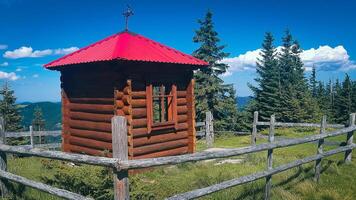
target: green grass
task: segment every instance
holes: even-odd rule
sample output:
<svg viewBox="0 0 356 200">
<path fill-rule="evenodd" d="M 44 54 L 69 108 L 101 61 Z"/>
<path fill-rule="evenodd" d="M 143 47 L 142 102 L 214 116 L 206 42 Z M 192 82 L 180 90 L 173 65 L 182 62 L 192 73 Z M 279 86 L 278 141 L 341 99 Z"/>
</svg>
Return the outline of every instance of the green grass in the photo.
<svg viewBox="0 0 356 200">
<path fill-rule="evenodd" d="M 261 152 L 232 158 L 233 159 L 238 158 L 243 159 L 243 162 L 238 164 L 217 164 L 220 159 L 191 163 L 186 163 L 173 166 L 158 167 L 146 172 L 130 176 L 130 188 L 132 196 L 137 197 L 134 199 L 163 199 L 170 196 L 195 189 L 205 187 L 228 180 L 260 171 L 266 169 L 266 152 Z M 323 159 L 321 179 L 319 183 L 315 183 L 313 180 L 314 163 L 306 164 L 301 167 L 292 169 L 273 176 L 273 180 L 272 199 L 299 200 L 299 199 L 320 200 L 336 200 L 343 199 L 348 200 L 355 199 L 356 195 L 356 153 L 353 153 L 353 161 L 350 165 L 339 162 L 343 160 L 343 154 L 336 155 Z M 42 163 L 44 159 L 34 158 L 13 158 L 9 160 L 9 171 L 11 172 L 34 180 L 41 181 L 43 176 L 53 176 L 53 171 L 43 167 Z M 247 184 L 227 189 L 202 198 L 200 199 L 252 199 L 263 199 L 264 191 L 264 179 Z M 316 143 L 311 143 L 284 148 L 274 150 L 274 166 L 316 154 Z M 250 141 L 250 136 L 231 136 L 225 134 L 216 137 L 214 147 L 223 148 L 232 148 L 248 146 Z M 319 133 L 317 129 L 277 129 L 276 135 L 293 138 Z M 22 199 L 37 199 L 41 200 L 48 199 L 58 199 L 51 196 L 35 190 L 26 188 L 22 195 Z M 206 147 L 204 140 L 200 140 L 197 144 L 198 151 L 203 151 Z M 330 140 L 340 142 L 345 140 L 346 136 L 339 136 Z M 325 150 L 337 147 L 335 146 L 326 146 Z M 87 172 L 87 177 L 94 173 Z M 259 143 L 267 141 L 259 139 Z M 268 131 L 262 131 L 263 134 Z"/>
</svg>

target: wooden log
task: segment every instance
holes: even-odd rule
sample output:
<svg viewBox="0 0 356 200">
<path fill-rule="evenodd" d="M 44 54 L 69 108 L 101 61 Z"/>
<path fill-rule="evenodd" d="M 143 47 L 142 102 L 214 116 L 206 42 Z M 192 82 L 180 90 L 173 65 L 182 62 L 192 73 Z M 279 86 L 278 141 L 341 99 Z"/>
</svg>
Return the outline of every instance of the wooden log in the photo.
<svg viewBox="0 0 356 200">
<path fill-rule="evenodd" d="M 213 126 L 213 117 L 211 112 L 209 111 L 204 114 L 206 114 L 205 125 L 206 125 L 205 129 L 206 135 L 205 133 L 206 137 L 206 142 L 207 148 L 211 148 L 213 147 L 214 139 L 214 132 L 212 128 Z"/>
<path fill-rule="evenodd" d="M 270 126 L 269 131 L 268 142 L 270 143 L 274 142 L 275 121 L 275 115 L 272 115 L 270 119 Z M 269 200 L 271 195 L 272 180 L 272 176 L 267 176 L 266 179 L 265 191 L 265 195 L 264 199 L 267 200 Z M 267 170 L 272 170 L 273 168 L 273 149 L 269 149 L 268 151 L 267 160 Z"/>
<path fill-rule="evenodd" d="M 121 100 L 123 98 L 124 94 L 123 92 L 116 90 L 115 89 L 116 100 Z"/>
<path fill-rule="evenodd" d="M 350 162 L 351 164 L 352 154 L 352 150 L 348 150 L 350 151 L 346 151 L 345 154 L 344 161 L 349 164 Z M 353 131 L 350 131 L 347 135 L 346 144 L 349 145 L 353 144 Z M 351 113 L 353 114 L 350 114 L 349 123 L 349 127 L 355 126 L 355 120 L 356 116 L 355 116 L 356 114 L 355 113 Z"/>
<path fill-rule="evenodd" d="M 111 129 L 111 125 L 110 123 L 100 122 L 94 122 L 79 120 L 74 120 L 70 119 L 68 123 L 70 128 L 75 128 L 85 130 L 89 130 L 102 131 L 109 132 Z"/>
<path fill-rule="evenodd" d="M 188 147 L 184 146 L 186 147 L 174 148 L 176 149 L 165 150 L 158 152 L 147 154 L 139 156 L 134 156 L 134 159 L 139 159 L 152 158 L 168 156 L 172 156 L 177 155 L 184 154 L 188 153 Z"/>
<path fill-rule="evenodd" d="M 188 111 L 188 109 L 186 105 L 184 106 L 177 106 L 177 113 L 178 115 L 182 114 L 186 114 Z"/>
<path fill-rule="evenodd" d="M 186 115 L 178 115 L 178 123 L 182 123 L 187 122 L 188 118 L 188 116 Z"/>
<path fill-rule="evenodd" d="M 144 91 L 134 91 L 131 93 L 132 99 L 146 99 L 146 92 Z"/>
<path fill-rule="evenodd" d="M 188 129 L 188 124 L 186 123 L 179 123 L 176 128 L 177 131 L 186 130 Z"/>
<path fill-rule="evenodd" d="M 127 161 L 128 159 L 128 149 L 127 142 L 128 144 L 127 131 L 127 125 L 126 118 L 120 116 L 116 116 L 112 118 L 112 130 L 113 138 L 112 142 L 113 152 L 113 157 L 118 159 L 121 161 Z M 128 171 L 126 170 L 122 170 L 120 171 L 114 170 L 114 199 L 117 200 L 128 200 L 130 196 L 129 195 L 129 186 Z"/>
<path fill-rule="evenodd" d="M 2 151 L 8 153 L 21 155 L 28 156 L 32 156 L 61 160 L 78 163 L 90 164 L 92 165 L 103 166 L 113 168 L 117 168 L 118 159 L 102 157 L 98 157 L 86 155 L 75 154 L 57 151 L 51 151 L 39 149 L 33 148 L 35 149 L 30 149 L 22 147 L 15 146 L 3 145 L 0 144 L 0 151 Z"/>
<path fill-rule="evenodd" d="M 5 124 L 4 119 L 1 115 L 0 117 L 0 145 L 4 145 L 6 144 L 5 129 Z M 0 152 L 0 170 L 6 172 L 7 170 L 7 156 L 5 152 L 1 151 Z M 0 180 L 0 186 L 1 196 L 2 198 L 6 198 L 8 195 L 8 189 L 6 185 L 7 185 L 7 181 L 5 180 Z"/>
<path fill-rule="evenodd" d="M 122 101 L 124 104 L 125 105 L 130 105 L 131 103 L 131 97 L 129 95 L 125 95 L 122 99 Z"/>
<path fill-rule="evenodd" d="M 0 170 L 0 176 L 2 179 L 6 179 L 23 185 L 42 191 L 51 194 L 55 196 L 60 197 L 71 200 L 93 200 L 92 198 L 86 197 L 69 191 L 57 188 L 44 184 L 40 182 L 33 181 L 23 177 L 13 174 L 10 173 L 3 170 Z"/>
<path fill-rule="evenodd" d="M 216 184 L 203 188 L 194 190 L 184 193 L 175 195 L 171 197 L 167 198 L 167 200 L 179 200 L 184 199 L 186 200 L 193 199 L 217 192 L 226 189 L 239 185 L 240 185 L 254 181 L 285 171 L 304 164 L 312 162 L 318 159 L 340 153 L 353 148 L 349 146 L 341 147 L 336 149 L 326 152 L 322 154 L 308 157 L 279 166 L 270 170 L 259 172 L 249 175 L 226 181 Z"/>
<path fill-rule="evenodd" d="M 175 140 L 177 141 L 172 141 L 161 143 L 150 145 L 139 147 L 133 148 L 134 156 L 137 156 L 151 153 L 158 152 L 164 150 L 172 149 L 180 147 L 187 146 L 188 144 L 188 140 L 186 137 L 185 139 Z"/>
<path fill-rule="evenodd" d="M 322 134 L 307 136 L 307 137 L 292 139 L 284 140 L 271 143 L 258 144 L 258 145 L 241 148 L 235 148 L 218 151 L 212 152 L 200 152 L 192 154 L 161 158 L 157 158 L 154 160 L 146 159 L 148 160 L 131 160 L 127 162 L 123 162 L 119 164 L 119 168 L 124 169 L 131 169 L 152 167 L 156 166 L 165 165 L 172 165 L 187 162 L 197 161 L 210 159 L 230 157 L 233 156 L 237 156 L 245 154 L 258 152 L 263 151 L 270 149 L 280 148 L 285 147 L 316 141 L 322 138 L 334 137 L 340 135 L 356 130 L 356 126 L 351 126 L 353 127 L 349 127 Z M 355 144 L 351 144 L 352 147 L 356 146 Z"/>
<path fill-rule="evenodd" d="M 90 104 L 86 104 L 70 103 L 69 105 L 69 109 L 72 111 L 84 111 L 98 113 L 113 113 L 114 111 L 114 105 L 106 105 Z"/>
<path fill-rule="evenodd" d="M 125 105 L 123 101 L 121 100 L 116 100 L 116 105 L 117 109 L 121 109 L 124 108 Z"/>
<path fill-rule="evenodd" d="M 112 150 L 112 144 L 107 142 L 100 141 L 87 138 L 83 138 L 74 136 L 72 135 L 69 139 L 69 143 L 72 145 L 74 145 L 86 147 L 95 149 L 100 150 Z"/>
<path fill-rule="evenodd" d="M 154 135 L 145 137 L 135 138 L 133 143 L 134 147 L 138 147 L 148 145 L 159 143 L 162 143 L 170 141 L 175 140 L 183 139 L 188 137 L 188 135 L 187 131 L 179 131 L 181 132 L 174 133 L 170 133 Z"/>
<path fill-rule="evenodd" d="M 69 131 L 71 135 L 79 137 L 92 139 L 100 141 L 111 142 L 112 138 L 111 130 L 110 132 L 109 132 L 98 131 L 86 130 L 71 128 L 70 127 Z"/>
<path fill-rule="evenodd" d="M 111 103 L 115 100 L 112 98 L 69 98 L 69 102 L 73 103 L 86 104 L 113 104 Z"/>
<path fill-rule="evenodd" d="M 132 92 L 131 87 L 125 87 L 123 90 L 124 95 L 130 95 Z"/>
<path fill-rule="evenodd" d="M 186 98 L 187 94 L 187 92 L 185 90 L 183 91 L 178 90 L 177 93 L 177 97 L 180 98 Z"/>
<path fill-rule="evenodd" d="M 133 119 L 146 118 L 147 116 L 147 109 L 145 108 L 133 108 L 132 111 L 132 117 Z"/>
<path fill-rule="evenodd" d="M 132 108 L 146 108 L 146 99 L 132 99 L 131 102 Z"/>
<path fill-rule="evenodd" d="M 70 111 L 69 108 L 69 104 L 70 104 L 66 93 L 64 89 L 61 90 L 62 108 L 62 150 L 65 152 L 69 151 L 69 144 L 68 139 L 70 135 L 69 130 L 68 132 L 69 126 L 69 115 Z"/>
<path fill-rule="evenodd" d="M 29 127 L 30 135 L 30 144 L 33 149 L 34 147 L 34 140 L 33 127 L 31 126 Z"/>
<path fill-rule="evenodd" d="M 177 98 L 177 106 L 180 106 L 187 105 L 187 101 L 186 98 Z"/>
<path fill-rule="evenodd" d="M 141 118 L 143 119 L 133 119 L 132 124 L 132 125 L 134 129 L 137 128 L 142 128 L 147 127 L 147 119 L 145 118 Z"/>
<path fill-rule="evenodd" d="M 251 141 L 251 145 L 256 145 L 257 132 L 258 116 L 258 111 L 256 111 L 254 112 L 253 121 L 252 130 Z"/>
<path fill-rule="evenodd" d="M 319 182 L 321 170 L 321 159 L 317 159 L 319 160 L 316 160 L 315 167 L 314 181 Z M 325 133 L 326 125 L 326 116 L 323 116 L 322 119 L 321 123 L 320 134 L 324 134 Z M 317 152 L 317 154 L 322 154 L 323 152 L 323 146 L 324 140 L 323 138 L 318 141 Z"/>
<path fill-rule="evenodd" d="M 146 136 L 148 133 L 148 132 L 147 128 L 133 128 L 132 131 L 134 139 L 136 137 Z"/>
<path fill-rule="evenodd" d="M 281 122 L 277 122 L 276 121 L 275 126 L 280 127 L 311 127 L 320 128 L 320 124 L 314 123 L 289 123 Z M 326 127 L 329 128 L 343 128 L 346 127 L 342 124 L 327 124 Z M 269 122 L 259 122 L 261 121 L 257 122 L 257 125 L 264 126 L 268 126 L 270 125 Z"/>
<path fill-rule="evenodd" d="M 89 121 L 98 122 L 106 122 L 110 123 L 113 116 L 113 114 L 97 114 L 93 113 L 79 112 L 73 111 L 69 113 L 69 117 L 72 119 L 77 120 Z"/>
<path fill-rule="evenodd" d="M 69 146 L 70 152 L 75 153 L 88 155 L 93 156 L 99 157 L 97 156 L 104 157 L 110 157 L 112 156 L 109 152 L 101 150 L 91 148 L 83 146 L 76 145 L 72 144 L 68 144 Z"/>
</svg>

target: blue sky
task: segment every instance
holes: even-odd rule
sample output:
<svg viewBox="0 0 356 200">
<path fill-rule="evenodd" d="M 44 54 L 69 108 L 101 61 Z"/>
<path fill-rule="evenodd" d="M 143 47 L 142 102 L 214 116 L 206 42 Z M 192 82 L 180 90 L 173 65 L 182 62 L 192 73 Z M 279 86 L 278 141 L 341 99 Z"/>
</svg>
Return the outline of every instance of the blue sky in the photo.
<svg viewBox="0 0 356 200">
<path fill-rule="evenodd" d="M 17 96 L 19 101 L 60 101 L 59 73 L 46 70 L 41 65 L 58 58 L 75 49 L 80 48 L 99 40 L 114 33 L 122 31 L 124 27 L 122 12 L 125 8 L 126 4 L 130 4 L 136 14 L 130 19 L 129 26 L 130 30 L 187 53 L 191 53 L 198 46 L 192 42 L 194 30 L 198 28 L 197 19 L 203 17 L 208 8 L 214 12 L 215 25 L 221 39 L 221 44 L 227 44 L 226 51 L 230 53 L 229 59 L 223 61 L 231 65 L 230 71 L 222 78 L 229 83 L 234 83 L 239 96 L 246 96 L 251 94 L 246 82 L 252 82 L 255 76 L 254 63 L 265 32 L 269 31 L 273 33 L 276 39 L 276 46 L 280 46 L 280 40 L 286 28 L 290 29 L 293 35 L 301 44 L 304 51 L 302 56 L 307 70 L 306 75 L 313 64 L 318 68 L 318 80 L 328 81 L 330 79 L 342 78 L 347 71 L 352 79 L 356 80 L 356 39 L 356 22 L 354 14 L 356 7 L 356 1 L 329 0 L 301 1 L 241 1 L 181 0 L 177 1 L 141 0 L 107 0 L 103 1 L 91 0 L 0 0 L 0 82 L 9 81 Z"/>
</svg>

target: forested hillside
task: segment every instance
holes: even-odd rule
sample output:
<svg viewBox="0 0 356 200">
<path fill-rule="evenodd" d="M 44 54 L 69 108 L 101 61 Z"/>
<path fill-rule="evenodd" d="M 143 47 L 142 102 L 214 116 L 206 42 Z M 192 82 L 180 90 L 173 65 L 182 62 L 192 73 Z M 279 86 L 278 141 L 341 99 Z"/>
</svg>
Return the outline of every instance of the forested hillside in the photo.
<svg viewBox="0 0 356 200">
<path fill-rule="evenodd" d="M 20 114 L 22 117 L 22 125 L 27 129 L 32 123 L 34 116 L 34 112 L 36 108 L 40 108 L 43 114 L 43 117 L 46 130 L 54 130 L 59 129 L 62 127 L 60 126 L 61 120 L 61 103 L 59 102 L 47 102 L 27 103 L 28 102 L 19 104 L 19 110 Z"/>
</svg>

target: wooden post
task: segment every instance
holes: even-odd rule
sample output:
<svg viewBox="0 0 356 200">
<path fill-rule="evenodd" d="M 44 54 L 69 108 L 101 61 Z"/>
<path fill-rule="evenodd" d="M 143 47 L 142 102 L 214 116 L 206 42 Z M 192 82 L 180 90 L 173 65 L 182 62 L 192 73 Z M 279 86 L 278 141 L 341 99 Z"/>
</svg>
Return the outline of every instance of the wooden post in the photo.
<svg viewBox="0 0 356 200">
<path fill-rule="evenodd" d="M 4 119 L 1 115 L 0 117 L 0 144 L 6 144 L 5 126 Z M 7 171 L 7 160 L 6 153 L 4 152 L 0 152 L 0 170 Z M 0 185 L 1 197 L 4 198 L 7 196 L 8 192 L 8 190 L 6 186 L 6 180 L 0 180 Z"/>
<path fill-rule="evenodd" d="M 319 182 L 321 170 L 321 163 L 322 159 L 317 159 L 315 164 L 315 168 L 314 181 Z M 325 133 L 326 125 L 326 116 L 323 116 L 322 119 L 320 129 L 320 134 L 321 134 Z M 319 139 L 318 142 L 317 154 L 322 154 L 323 152 L 323 147 L 324 139 Z"/>
<path fill-rule="evenodd" d="M 270 119 L 270 126 L 269 131 L 268 142 L 271 143 L 274 141 L 275 123 L 275 115 L 272 115 Z M 270 198 L 271 189 L 272 185 L 272 176 L 268 176 L 266 177 L 265 194 L 265 200 L 269 200 Z M 269 149 L 271 150 L 268 150 L 267 161 L 267 170 L 272 170 L 273 166 L 273 149 Z"/>
<path fill-rule="evenodd" d="M 258 111 L 256 111 L 254 112 L 253 123 L 252 130 L 251 141 L 251 145 L 256 145 L 256 139 L 257 131 L 258 115 Z"/>
<path fill-rule="evenodd" d="M 114 116 L 111 121 L 112 125 L 112 144 L 113 158 L 117 158 L 121 160 L 122 161 L 127 161 L 128 159 L 128 148 L 127 125 L 127 121 L 125 117 L 121 116 Z M 114 199 L 117 200 L 128 200 L 130 196 L 129 195 L 129 189 L 128 170 L 126 170 L 116 171 L 114 168 Z"/>
<path fill-rule="evenodd" d="M 345 151 L 345 157 L 344 161 L 347 163 L 351 163 L 352 154 L 352 150 L 347 150 L 349 151 Z M 353 132 L 349 132 L 347 135 L 347 139 L 346 141 L 347 145 L 349 145 L 353 144 Z M 349 124 L 350 128 L 351 126 L 355 126 L 355 113 L 351 113 L 353 114 L 350 114 Z"/>
<path fill-rule="evenodd" d="M 207 146 L 208 148 L 212 148 L 213 147 L 214 139 L 213 122 L 213 117 L 211 112 L 209 111 L 207 111 L 206 114 L 205 126 L 206 136 L 206 140 Z"/>
<path fill-rule="evenodd" d="M 34 138 L 33 127 L 31 126 L 29 127 L 30 133 L 30 142 L 31 148 L 34 148 Z"/>
</svg>

